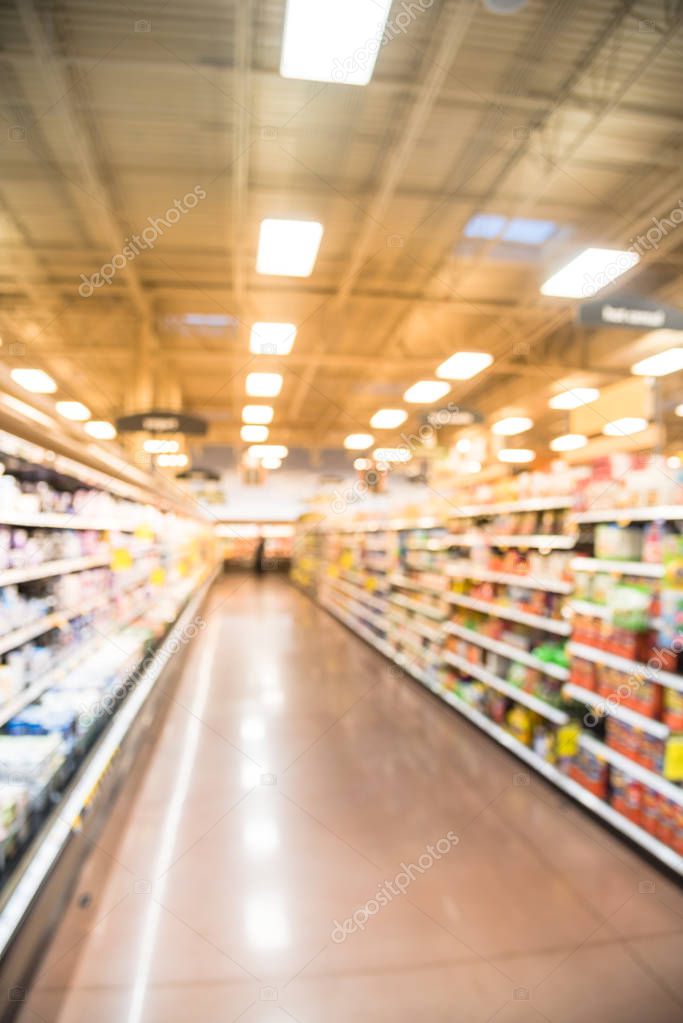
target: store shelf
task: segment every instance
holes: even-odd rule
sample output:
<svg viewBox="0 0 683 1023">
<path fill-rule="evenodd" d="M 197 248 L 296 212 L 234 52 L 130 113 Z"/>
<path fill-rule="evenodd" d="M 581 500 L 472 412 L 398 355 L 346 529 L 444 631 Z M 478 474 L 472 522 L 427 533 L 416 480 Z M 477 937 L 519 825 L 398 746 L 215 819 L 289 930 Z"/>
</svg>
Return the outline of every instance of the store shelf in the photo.
<svg viewBox="0 0 683 1023">
<path fill-rule="evenodd" d="M 389 576 L 389 582 L 394 586 L 402 588 L 406 588 L 420 592 L 424 592 L 443 597 L 446 592 L 445 588 L 439 588 L 428 585 L 418 580 L 414 580 L 399 574 L 393 574 Z"/>
<path fill-rule="evenodd" d="M 569 670 L 561 666 L 547 663 L 511 644 L 496 640 L 451 622 L 447 622 L 444 626 L 445 632 L 511 660 L 528 666 L 560 681 L 569 680 Z"/>
<path fill-rule="evenodd" d="M 417 618 L 410 618 L 400 614 L 394 609 L 389 617 L 389 621 L 395 622 L 426 639 L 432 642 L 438 643 L 442 641 L 443 637 L 443 630 L 432 628 Z"/>
<path fill-rule="evenodd" d="M 535 751 L 523 745 L 505 730 L 457 695 L 431 679 L 413 665 L 394 656 L 388 644 L 379 645 L 374 636 L 368 637 L 365 630 L 357 630 L 352 622 L 347 622 L 349 627 L 395 663 L 400 665 L 410 675 L 503 747 L 527 764 L 548 781 L 655 858 L 677 874 L 683 877 L 683 857 L 625 817 L 608 804 L 539 756 Z"/>
<path fill-rule="evenodd" d="M 568 646 L 568 652 L 573 656 L 615 669 L 629 675 L 644 679 L 683 692 L 683 676 L 661 670 L 654 669 L 643 663 L 631 660 L 585 644 L 571 642 Z"/>
<path fill-rule="evenodd" d="M 499 617 L 546 631 L 561 636 L 568 636 L 571 632 L 571 626 L 569 622 L 528 613 L 500 604 L 484 601 L 454 593 L 448 593 L 447 598 L 450 603 L 487 615 Z"/>
<path fill-rule="evenodd" d="M 561 594 L 570 594 L 572 590 L 572 584 L 563 580 L 535 578 L 528 574 L 503 573 L 470 564 L 463 566 L 456 564 L 446 565 L 446 574 L 453 578 L 485 581 Z"/>
<path fill-rule="evenodd" d="M 495 504 L 488 504 L 464 506 L 449 515 L 450 519 L 459 518 L 493 517 L 504 514 L 566 509 L 571 507 L 574 501 L 573 494 L 560 497 L 534 498 L 510 502 L 503 502 Z"/>
<path fill-rule="evenodd" d="M 19 513 L 4 512 L 0 511 L 0 525 L 4 525 L 28 528 L 45 528 L 131 533 L 135 532 L 139 526 L 125 523 L 115 519 L 101 519 L 84 517 L 74 513 L 37 513 L 23 515 Z"/>
<path fill-rule="evenodd" d="M 683 505 L 664 505 L 639 508 L 633 507 L 590 510 L 585 512 L 574 513 L 570 517 L 570 521 L 580 524 L 584 524 L 608 522 L 625 523 L 645 521 L 674 521 L 683 520 Z"/>
<path fill-rule="evenodd" d="M 654 720 L 627 708 L 623 708 L 594 692 L 571 683 L 567 683 L 563 688 L 563 694 L 565 698 L 575 700 L 591 708 L 596 716 L 610 716 L 640 730 L 645 731 L 661 739 L 666 739 L 670 733 L 668 726 L 662 722 Z"/>
<path fill-rule="evenodd" d="M 469 533 L 460 535 L 452 533 L 449 538 L 449 547 L 463 547 L 484 546 L 500 548 L 508 548 L 513 547 L 523 549 L 538 548 L 542 550 L 560 549 L 569 550 L 575 546 L 577 537 L 557 534 L 550 535 L 490 534 L 483 533 L 475 534 Z"/>
<path fill-rule="evenodd" d="M 426 605 L 420 602 L 410 600 L 410 599 L 397 594 L 393 594 L 388 597 L 390 602 L 407 609 L 423 615 L 434 620 L 441 621 L 446 617 L 446 611 Z"/>
<path fill-rule="evenodd" d="M 656 578 L 663 578 L 664 570 L 661 564 L 636 561 L 622 561 L 584 557 L 577 557 L 572 560 L 571 567 L 574 572 L 588 572 L 595 573 L 600 572 Z"/>
<path fill-rule="evenodd" d="M 600 799 L 517 740 L 506 731 L 455 694 L 447 690 L 439 691 L 432 689 L 446 702 L 504 747 L 535 769 L 540 774 L 567 794 L 663 863 L 677 874 L 683 875 L 683 857 L 618 812 L 607 803 Z"/>
<path fill-rule="evenodd" d="M 678 805 L 683 806 L 683 789 L 644 767 L 605 744 L 587 735 L 582 735 L 579 740 L 582 748 L 632 777 L 643 784 L 657 791 Z"/>
<path fill-rule="evenodd" d="M 16 585 L 28 581 L 75 573 L 95 568 L 108 566 L 111 562 L 111 554 L 104 555 L 58 560 L 27 567 L 8 569 L 0 572 L 0 586 Z"/>
<path fill-rule="evenodd" d="M 39 837 L 25 869 L 13 887 L 0 918 L 0 957 L 4 956 L 70 838 L 80 829 L 81 816 L 90 803 L 105 773 L 109 770 L 164 669 L 177 648 L 177 637 L 191 622 L 199 609 L 216 573 L 204 581 L 185 603 L 173 627 L 157 649 L 157 656 L 145 660 L 136 685 L 121 705 L 59 809 L 52 817 L 45 833 Z M 122 660 L 122 670 L 129 671 L 132 656 L 126 655 Z M 139 664 L 142 654 L 141 650 L 137 658 Z"/>
<path fill-rule="evenodd" d="M 465 658 L 446 650 L 443 654 L 444 661 L 462 673 L 475 678 L 516 702 L 523 705 L 559 726 L 568 723 L 569 715 L 541 699 L 509 683 L 480 665 L 472 664 Z"/>
<path fill-rule="evenodd" d="M 386 600 L 375 597 L 362 587 L 357 584 L 348 582 L 338 578 L 330 577 L 326 580 L 328 584 L 334 585 L 343 592 L 367 605 L 374 610 L 381 612 L 385 610 Z"/>
<path fill-rule="evenodd" d="M 611 621 L 612 611 L 607 605 L 585 600 L 569 600 L 566 606 L 570 611 L 576 614 L 588 617 L 597 618 L 607 621 Z M 650 622 L 651 627 L 656 630 L 660 629 L 662 622 L 660 618 L 653 618 Z"/>
</svg>

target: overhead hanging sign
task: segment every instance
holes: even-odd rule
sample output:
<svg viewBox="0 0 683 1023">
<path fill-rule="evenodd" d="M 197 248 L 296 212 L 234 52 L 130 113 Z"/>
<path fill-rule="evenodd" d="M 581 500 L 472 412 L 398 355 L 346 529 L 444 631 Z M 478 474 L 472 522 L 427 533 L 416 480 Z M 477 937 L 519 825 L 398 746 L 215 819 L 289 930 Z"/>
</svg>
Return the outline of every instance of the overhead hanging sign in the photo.
<svg viewBox="0 0 683 1023">
<path fill-rule="evenodd" d="M 676 330 L 683 330 L 683 311 L 667 304 L 640 297 L 628 297 L 621 299 L 596 300 L 580 304 L 577 315 L 579 323 L 588 326 L 610 326 L 640 330 L 644 328 L 649 330 L 666 328 Z"/>
<path fill-rule="evenodd" d="M 116 428 L 119 433 L 134 432 L 147 432 L 157 434 L 164 434 L 179 433 L 188 435 L 201 436 L 206 434 L 208 427 L 207 422 L 200 417 L 184 413 L 159 410 L 155 409 L 135 414 L 119 417 L 116 421 Z"/>
</svg>

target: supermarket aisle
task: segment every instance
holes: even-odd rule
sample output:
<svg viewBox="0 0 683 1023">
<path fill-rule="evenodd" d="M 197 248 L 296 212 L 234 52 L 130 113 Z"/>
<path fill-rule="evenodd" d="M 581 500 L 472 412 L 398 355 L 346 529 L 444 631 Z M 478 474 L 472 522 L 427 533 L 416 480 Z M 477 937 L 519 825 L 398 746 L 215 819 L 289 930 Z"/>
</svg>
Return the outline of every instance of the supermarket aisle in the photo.
<svg viewBox="0 0 683 1023">
<path fill-rule="evenodd" d="M 444 706 L 281 579 L 227 578 L 215 586 L 204 613 L 205 621 L 142 778 L 133 777 L 88 865 L 20 1016 L 21 1022 L 175 1023 L 200 1019 L 205 1023 L 300 1021 L 446 1021 L 520 1023 L 586 1021 L 673 1023 L 683 1015 L 683 895 L 662 874 Z"/>
</svg>

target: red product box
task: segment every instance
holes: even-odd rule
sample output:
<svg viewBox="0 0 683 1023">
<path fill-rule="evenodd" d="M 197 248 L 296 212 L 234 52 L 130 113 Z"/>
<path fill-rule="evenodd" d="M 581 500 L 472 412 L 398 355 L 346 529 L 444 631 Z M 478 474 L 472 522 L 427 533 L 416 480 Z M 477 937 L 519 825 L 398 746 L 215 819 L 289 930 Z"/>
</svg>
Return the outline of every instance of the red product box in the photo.
<svg viewBox="0 0 683 1023">
<path fill-rule="evenodd" d="M 570 766 L 568 775 L 598 798 L 603 800 L 607 799 L 609 769 L 608 765 L 586 750 L 580 750 Z"/>
<path fill-rule="evenodd" d="M 615 810 L 636 824 L 640 826 L 642 815 L 642 785 L 612 766 L 610 773 L 611 787 L 611 803 Z"/>
</svg>

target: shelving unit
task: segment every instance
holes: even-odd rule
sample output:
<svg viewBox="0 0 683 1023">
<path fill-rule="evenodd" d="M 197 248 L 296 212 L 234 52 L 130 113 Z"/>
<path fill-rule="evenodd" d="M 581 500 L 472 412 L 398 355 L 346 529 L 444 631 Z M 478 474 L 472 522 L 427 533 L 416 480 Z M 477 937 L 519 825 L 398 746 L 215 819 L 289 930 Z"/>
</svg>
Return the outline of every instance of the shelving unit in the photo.
<svg viewBox="0 0 683 1023">
<path fill-rule="evenodd" d="M 563 734 L 574 750 L 589 754 L 663 798 L 681 800 L 681 786 L 643 767 L 599 738 L 605 721 L 611 719 L 665 744 L 673 734 L 667 724 L 576 683 L 566 665 L 551 651 L 564 649 L 570 660 L 588 662 L 655 681 L 667 688 L 683 693 L 683 676 L 671 671 L 655 671 L 640 663 L 572 639 L 577 615 L 610 625 L 609 606 L 574 595 L 574 577 L 611 575 L 617 580 L 630 577 L 659 581 L 665 573 L 661 563 L 607 559 L 574 553 L 574 547 L 584 552 L 591 541 L 583 529 L 594 522 L 622 522 L 622 511 L 612 518 L 606 513 L 571 515 L 572 497 L 551 497 L 487 505 L 465 504 L 441 522 L 414 523 L 391 520 L 398 528 L 373 523 L 373 555 L 339 572 L 348 582 L 340 588 L 346 606 L 320 599 L 324 606 L 397 665 L 586 808 L 683 876 L 683 856 L 593 792 L 548 758 L 547 745 Z M 518 738 L 507 722 L 498 723 L 505 707 L 527 713 L 546 730 L 542 753 Z M 557 525 L 554 531 L 531 530 L 497 529 L 496 524 L 520 514 Z M 392 552 L 392 571 L 377 572 L 373 562 L 388 546 Z M 381 581 L 382 595 L 361 596 L 369 576 Z M 593 735 L 582 722 L 587 708 L 594 712 L 597 732 Z M 636 520 L 647 522 L 666 508 L 643 511 Z M 452 520 L 471 520 L 460 533 L 452 531 Z M 548 645 L 550 657 L 537 657 L 533 650 Z M 519 673 L 526 670 L 541 682 L 520 679 Z M 346 543 L 353 545 L 353 528 L 345 527 Z M 493 714 L 489 696 L 503 702 Z M 515 629 L 522 642 L 510 642 Z M 652 619 L 653 629 L 661 624 L 657 614 Z"/>
</svg>

